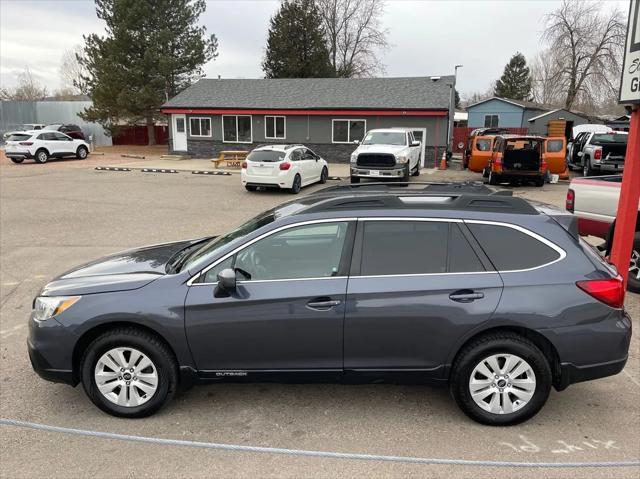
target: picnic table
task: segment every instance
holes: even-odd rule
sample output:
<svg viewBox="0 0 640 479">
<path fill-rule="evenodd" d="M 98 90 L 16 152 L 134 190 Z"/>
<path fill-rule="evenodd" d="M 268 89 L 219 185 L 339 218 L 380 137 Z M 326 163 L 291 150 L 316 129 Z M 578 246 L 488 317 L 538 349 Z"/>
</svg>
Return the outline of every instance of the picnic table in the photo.
<svg viewBox="0 0 640 479">
<path fill-rule="evenodd" d="M 222 163 L 224 163 L 224 166 L 228 168 L 236 168 L 240 169 L 242 163 L 246 158 L 249 152 L 241 150 L 228 150 L 226 151 L 221 151 L 218 158 L 210 160 L 215 164 L 215 168 L 219 168 Z"/>
</svg>

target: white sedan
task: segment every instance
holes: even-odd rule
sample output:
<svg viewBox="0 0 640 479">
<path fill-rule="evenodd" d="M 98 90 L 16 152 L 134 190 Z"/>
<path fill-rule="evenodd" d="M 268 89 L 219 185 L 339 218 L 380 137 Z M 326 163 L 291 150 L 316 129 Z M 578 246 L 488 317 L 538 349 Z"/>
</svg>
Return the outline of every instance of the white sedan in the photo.
<svg viewBox="0 0 640 479">
<path fill-rule="evenodd" d="M 241 177 L 242 183 L 248 191 L 255 191 L 260 187 L 277 187 L 283 189 L 287 189 L 292 193 L 297 194 L 302 187 L 318 182 L 322 184 L 326 183 L 328 176 L 328 166 L 326 161 L 309 149 L 302 145 L 270 145 L 254 149 L 242 164 Z"/>
<path fill-rule="evenodd" d="M 61 132 L 40 130 L 31 130 L 33 131 L 13 132 L 7 139 L 5 149 L 5 155 L 10 158 L 13 163 L 21 163 L 26 159 L 33 159 L 38 163 L 46 163 L 49 158 L 55 157 L 59 158 L 71 156 L 81 159 L 87 158 L 89 151 L 89 145 L 84 140 L 74 139 Z"/>
</svg>

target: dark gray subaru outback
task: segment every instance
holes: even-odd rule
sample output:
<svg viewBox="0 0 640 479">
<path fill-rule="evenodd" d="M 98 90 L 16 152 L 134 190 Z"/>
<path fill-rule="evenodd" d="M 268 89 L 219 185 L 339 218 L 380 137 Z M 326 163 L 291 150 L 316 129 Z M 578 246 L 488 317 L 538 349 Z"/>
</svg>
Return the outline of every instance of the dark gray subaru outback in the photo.
<svg viewBox="0 0 640 479">
<path fill-rule="evenodd" d="M 616 374 L 625 367 L 632 325 L 623 308 L 622 278 L 579 238 L 573 215 L 496 193 L 484 186 L 447 184 L 397 186 L 369 184 L 328 188 L 265 212 L 225 236 L 160 245 L 119 253 L 67 272 L 46 285 L 34 302 L 27 348 L 34 368 L 44 379 L 83 386 L 91 400 L 102 410 L 121 417 L 149 416 L 190 384 L 214 381 L 367 381 L 371 380 L 412 381 L 448 384 L 459 407 L 475 421 L 493 425 L 515 424 L 536 415 L 546 401 L 552 385 L 559 391 L 574 383 Z"/>
</svg>

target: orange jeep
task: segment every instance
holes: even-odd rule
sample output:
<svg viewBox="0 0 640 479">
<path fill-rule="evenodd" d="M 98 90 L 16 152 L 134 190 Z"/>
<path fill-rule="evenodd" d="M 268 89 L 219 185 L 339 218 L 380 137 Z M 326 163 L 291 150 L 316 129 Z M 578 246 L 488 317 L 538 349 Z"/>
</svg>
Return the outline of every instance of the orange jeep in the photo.
<svg viewBox="0 0 640 479">
<path fill-rule="evenodd" d="M 544 155 L 544 145 L 546 138 L 526 135 L 521 136 L 501 135 L 495 137 L 491 158 L 484 174 L 489 177 L 489 185 L 497 185 L 502 182 L 533 181 L 539 188 L 544 185 L 547 167 Z"/>
</svg>

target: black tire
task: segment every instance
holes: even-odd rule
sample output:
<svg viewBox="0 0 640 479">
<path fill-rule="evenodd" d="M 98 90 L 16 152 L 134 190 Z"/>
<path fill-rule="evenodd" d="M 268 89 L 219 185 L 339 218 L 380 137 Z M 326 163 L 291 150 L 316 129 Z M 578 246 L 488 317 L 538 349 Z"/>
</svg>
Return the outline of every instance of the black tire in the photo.
<svg viewBox="0 0 640 479">
<path fill-rule="evenodd" d="M 299 174 L 296 174 L 293 181 L 292 186 L 289 190 L 291 194 L 297 194 L 300 192 L 301 188 L 301 178 Z"/>
<path fill-rule="evenodd" d="M 325 167 L 323 167 L 321 174 L 319 183 L 321 184 L 325 184 L 327 182 L 328 178 L 328 169 Z"/>
<path fill-rule="evenodd" d="M 89 153 L 87 148 L 86 147 L 81 145 L 82 146 L 79 146 L 76 152 L 76 158 L 81 159 L 83 160 L 87 158 L 88 154 Z"/>
<path fill-rule="evenodd" d="M 18 164 L 22 163 L 24 160 L 24 158 L 10 158 L 10 159 L 13 163 Z"/>
<path fill-rule="evenodd" d="M 245 189 L 250 192 L 254 192 L 257 191 L 257 186 L 251 185 L 245 185 Z"/>
<path fill-rule="evenodd" d="M 492 186 L 499 185 L 500 183 L 500 176 L 496 174 L 492 172 L 494 171 L 489 171 L 488 177 L 488 181 L 489 185 L 494 185 Z"/>
<path fill-rule="evenodd" d="M 173 397 L 178 387 L 178 370 L 176 361 L 173 354 L 166 344 L 154 335 L 132 327 L 123 327 L 106 332 L 94 340 L 85 351 L 80 364 L 81 379 L 86 393 L 90 399 L 98 408 L 111 415 L 119 417 L 136 418 L 150 416 L 167 404 Z M 156 368 L 158 376 L 158 386 L 152 397 L 146 402 L 139 406 L 130 407 L 117 405 L 105 398 L 96 386 L 94 375 L 96 364 L 103 354 L 116 347 L 132 347 L 146 355 L 153 363 Z"/>
<path fill-rule="evenodd" d="M 399 182 L 404 183 L 409 183 L 411 174 L 411 169 L 410 164 L 408 161 L 404 169 L 403 176 L 398 179 Z"/>
<path fill-rule="evenodd" d="M 536 187 L 543 187 L 545 183 L 545 178 L 546 177 L 542 176 L 537 178 L 536 179 L 534 183 Z"/>
<path fill-rule="evenodd" d="M 361 178 L 360 177 L 356 177 L 352 176 L 350 178 L 350 183 L 352 184 L 356 184 L 360 183 Z"/>
<path fill-rule="evenodd" d="M 489 176 L 489 172 L 487 168 L 485 167 L 482 172 L 482 177 L 484 178 L 488 178 Z"/>
<path fill-rule="evenodd" d="M 637 277 L 638 272 L 630 270 L 629 273 L 627 283 L 627 289 L 632 292 L 636 293 L 640 293 L 640 278 Z M 632 255 L 632 260 L 635 253 L 636 262 L 635 264 L 640 268 L 640 232 L 636 232 L 634 239 Z"/>
<path fill-rule="evenodd" d="M 468 417 L 480 423 L 495 426 L 514 425 L 523 422 L 537 414 L 546 402 L 549 395 L 552 383 L 552 375 L 550 366 L 544 355 L 537 346 L 527 339 L 517 334 L 508 332 L 497 332 L 479 337 L 464 347 L 459 353 L 454 363 L 450 379 L 450 391 L 457 404 Z M 473 370 L 482 360 L 494 354 L 513 354 L 526 361 L 531 367 L 535 376 L 536 385 L 533 395 L 527 403 L 515 412 L 499 414 L 489 412 L 477 405 L 471 395 L 469 384 Z"/>
<path fill-rule="evenodd" d="M 416 167 L 412 174 L 412 176 L 417 177 L 420 175 L 421 165 L 421 157 L 419 157 L 417 162 Z"/>
<path fill-rule="evenodd" d="M 588 158 L 583 159 L 583 176 L 585 177 L 594 176 L 596 171 L 592 169 Z"/>
<path fill-rule="evenodd" d="M 46 163 L 49 158 L 49 155 L 46 149 L 41 149 L 35 152 L 34 158 L 36 162 L 42 164 Z"/>
</svg>

